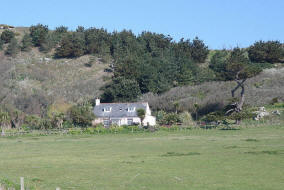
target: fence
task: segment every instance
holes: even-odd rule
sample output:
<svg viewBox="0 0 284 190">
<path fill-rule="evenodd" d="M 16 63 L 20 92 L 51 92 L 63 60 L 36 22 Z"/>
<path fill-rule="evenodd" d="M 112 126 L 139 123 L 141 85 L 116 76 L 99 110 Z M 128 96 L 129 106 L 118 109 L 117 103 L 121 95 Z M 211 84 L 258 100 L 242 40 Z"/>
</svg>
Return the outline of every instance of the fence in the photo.
<svg viewBox="0 0 284 190">
<path fill-rule="evenodd" d="M 24 177 L 20 177 L 20 186 L 17 188 L 15 184 L 14 186 L 10 184 L 9 185 L 5 184 L 1 184 L 0 182 L 0 190 L 19 190 L 17 189 L 21 190 L 25 190 Z M 58 187 L 56 187 L 55 190 L 60 190 L 60 188 Z M 26 188 L 26 190 L 27 190 L 30 188 Z"/>
</svg>

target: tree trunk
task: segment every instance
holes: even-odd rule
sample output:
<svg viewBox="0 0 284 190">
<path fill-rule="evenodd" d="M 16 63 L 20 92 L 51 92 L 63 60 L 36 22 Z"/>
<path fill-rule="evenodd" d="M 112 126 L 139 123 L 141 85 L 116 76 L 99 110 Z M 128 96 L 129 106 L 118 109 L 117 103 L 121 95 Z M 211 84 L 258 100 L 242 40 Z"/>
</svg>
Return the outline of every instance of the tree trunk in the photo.
<svg viewBox="0 0 284 190">
<path fill-rule="evenodd" d="M 241 85 L 242 90 L 241 91 L 241 99 L 239 103 L 237 105 L 237 109 L 239 113 L 241 111 L 245 100 L 245 95 L 244 97 L 245 90 L 244 85 Z"/>
<path fill-rule="evenodd" d="M 240 95 L 241 95 L 240 100 L 239 102 L 235 102 L 234 104 L 231 105 L 236 105 L 234 106 L 236 107 L 226 112 L 228 113 L 237 112 L 237 113 L 241 112 L 245 101 L 245 90 L 244 83 L 246 80 L 247 79 L 242 79 L 244 80 L 240 81 L 236 79 L 235 81 L 237 82 L 237 86 L 231 91 L 232 97 L 233 99 L 235 96 L 235 92 L 240 88 L 241 88 L 241 92 Z M 241 121 L 239 120 L 241 119 L 236 119 L 235 123 L 238 125 L 239 125 Z"/>
</svg>

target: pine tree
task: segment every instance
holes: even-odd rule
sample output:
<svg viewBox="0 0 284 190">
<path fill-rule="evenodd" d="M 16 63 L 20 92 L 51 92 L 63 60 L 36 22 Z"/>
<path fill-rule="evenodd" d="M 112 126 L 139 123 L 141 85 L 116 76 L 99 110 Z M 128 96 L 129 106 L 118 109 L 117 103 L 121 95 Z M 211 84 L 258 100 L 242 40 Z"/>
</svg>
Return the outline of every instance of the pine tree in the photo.
<svg viewBox="0 0 284 190">
<path fill-rule="evenodd" d="M 22 39 L 21 44 L 22 42 L 21 50 L 24 51 L 30 51 L 31 49 L 32 44 L 32 40 L 29 34 L 25 34 Z"/>
<path fill-rule="evenodd" d="M 19 50 L 19 46 L 16 38 L 13 38 L 9 44 L 5 52 L 5 54 L 10 56 L 15 57 Z"/>
</svg>

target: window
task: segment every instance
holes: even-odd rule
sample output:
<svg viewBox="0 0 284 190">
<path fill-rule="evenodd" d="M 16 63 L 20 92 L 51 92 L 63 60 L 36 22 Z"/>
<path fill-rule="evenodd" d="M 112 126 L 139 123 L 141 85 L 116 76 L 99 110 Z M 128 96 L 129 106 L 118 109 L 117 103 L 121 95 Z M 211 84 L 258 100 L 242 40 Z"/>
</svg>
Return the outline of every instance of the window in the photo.
<svg viewBox="0 0 284 190">
<path fill-rule="evenodd" d="M 135 111 L 135 107 L 129 107 L 128 110 L 128 112 L 134 112 Z"/>
<path fill-rule="evenodd" d="M 129 125 L 133 125 L 133 119 L 127 119 L 127 124 Z"/>
<path fill-rule="evenodd" d="M 105 107 L 104 110 L 104 112 L 110 112 L 111 111 L 111 107 Z"/>
<path fill-rule="evenodd" d="M 104 127 L 105 126 L 109 126 L 110 123 L 108 119 L 104 119 L 103 122 Z"/>
</svg>

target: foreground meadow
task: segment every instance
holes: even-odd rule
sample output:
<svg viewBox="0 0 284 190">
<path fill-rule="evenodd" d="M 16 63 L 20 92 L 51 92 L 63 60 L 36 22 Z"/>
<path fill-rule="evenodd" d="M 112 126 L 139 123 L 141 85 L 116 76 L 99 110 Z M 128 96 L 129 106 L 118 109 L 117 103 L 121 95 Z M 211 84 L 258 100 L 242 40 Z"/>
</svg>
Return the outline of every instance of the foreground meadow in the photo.
<svg viewBox="0 0 284 190">
<path fill-rule="evenodd" d="M 237 130 L 192 130 L 184 132 L 164 132 L 132 134 L 86 135 L 62 136 L 41 136 L 0 138 L 0 179 L 6 179 L 17 183 L 21 176 L 25 177 L 27 185 L 32 188 L 46 190 L 51 190 L 61 186 L 61 190 L 70 189 L 88 190 L 92 189 L 105 190 L 137 190 L 147 189 L 164 190 L 168 189 L 205 190 L 280 190 L 284 189 L 284 127 L 278 126 L 271 127 L 267 126 Z"/>
</svg>

